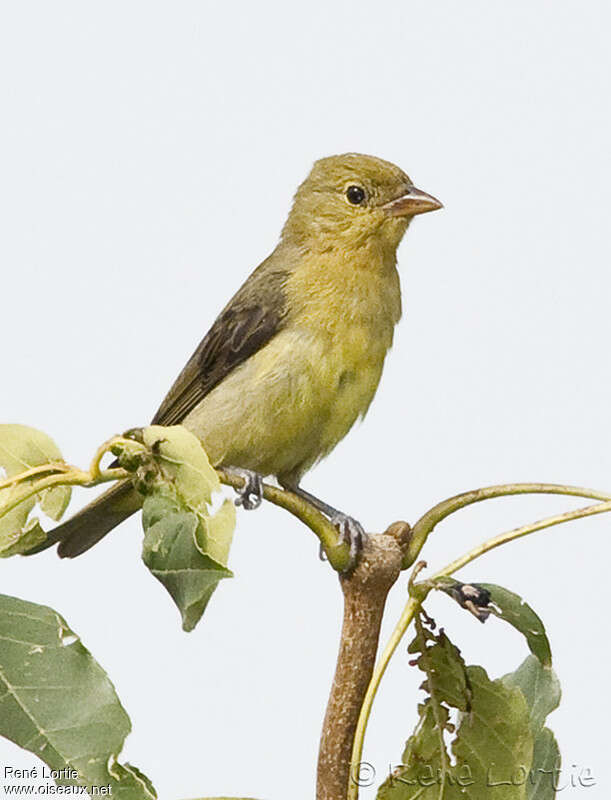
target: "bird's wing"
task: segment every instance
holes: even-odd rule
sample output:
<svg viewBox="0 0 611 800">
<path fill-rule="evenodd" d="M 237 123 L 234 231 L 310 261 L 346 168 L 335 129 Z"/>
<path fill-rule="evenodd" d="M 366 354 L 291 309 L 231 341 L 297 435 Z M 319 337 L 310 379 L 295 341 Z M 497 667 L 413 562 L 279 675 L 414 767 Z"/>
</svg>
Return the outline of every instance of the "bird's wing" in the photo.
<svg viewBox="0 0 611 800">
<path fill-rule="evenodd" d="M 192 356 L 168 393 L 154 417 L 153 424 L 168 425 L 179 424 L 202 399 L 236 367 L 258 351 L 282 328 L 286 315 L 284 286 L 288 272 L 271 268 L 268 258 L 247 280 L 221 313 Z"/>
</svg>

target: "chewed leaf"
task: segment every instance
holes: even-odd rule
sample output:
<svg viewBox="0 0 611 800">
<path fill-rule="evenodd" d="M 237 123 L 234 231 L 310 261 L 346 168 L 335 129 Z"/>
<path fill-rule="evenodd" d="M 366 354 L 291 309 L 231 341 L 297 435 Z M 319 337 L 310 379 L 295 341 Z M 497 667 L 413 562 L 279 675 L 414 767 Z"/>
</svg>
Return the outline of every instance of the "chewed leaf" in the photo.
<svg viewBox="0 0 611 800">
<path fill-rule="evenodd" d="M 42 511 L 55 520 L 59 520 L 65 511 L 71 496 L 71 489 L 68 485 L 44 489 L 35 497 L 28 497 L 12 508 L 10 507 L 23 491 L 36 483 L 36 478 L 30 478 L 27 483 L 22 483 L 0 490 L 0 558 L 19 553 L 24 552 L 42 541 L 43 530 L 29 516 L 37 500 Z M 35 467 L 59 462 L 63 463 L 61 453 L 52 439 L 42 432 L 28 426 L 3 424 L 0 428 L 0 466 L 10 479 Z M 3 513 L 3 509 L 10 509 Z"/>
<path fill-rule="evenodd" d="M 542 621 L 530 606 L 518 595 L 498 585 L 483 583 L 463 583 L 450 577 L 440 577 L 431 581 L 433 587 L 446 593 L 478 618 L 481 622 L 485 622 L 492 613 L 510 624 L 525 636 L 531 652 L 546 666 L 552 665 L 551 649 Z"/>
<path fill-rule="evenodd" d="M 511 778 L 530 768 L 533 755 L 533 739 L 526 700 L 519 688 L 507 685 L 501 680 L 491 680 L 482 667 L 465 665 L 459 651 L 442 631 L 436 635 L 417 625 L 417 635 L 408 650 L 420 654 L 414 663 L 427 676 L 422 687 L 429 695 L 418 707 L 419 720 L 414 733 L 408 740 L 400 764 L 378 790 L 377 800 L 462 800 L 527 800 L 525 781 L 514 785 Z"/>
<path fill-rule="evenodd" d="M 0 594 L 0 734 L 33 753 L 59 774 L 55 783 L 66 786 L 109 787 L 104 793 L 125 800 L 154 800 L 157 794 L 146 777 L 128 764 L 121 765 L 116 761 L 132 725 L 108 677 L 61 616 L 52 609 Z"/>
<path fill-rule="evenodd" d="M 435 701 L 447 704 L 462 711 L 469 711 L 472 692 L 467 679 L 466 667 L 459 650 L 444 633 L 440 632 L 437 636 L 429 633 L 427 638 L 429 642 L 434 642 L 433 646 L 427 647 L 421 636 L 415 637 L 416 647 L 415 652 L 420 652 L 420 656 L 411 663 L 419 667 L 428 677 L 423 687 L 432 697 Z M 423 631 L 422 635 L 426 637 L 428 632 Z"/>
</svg>

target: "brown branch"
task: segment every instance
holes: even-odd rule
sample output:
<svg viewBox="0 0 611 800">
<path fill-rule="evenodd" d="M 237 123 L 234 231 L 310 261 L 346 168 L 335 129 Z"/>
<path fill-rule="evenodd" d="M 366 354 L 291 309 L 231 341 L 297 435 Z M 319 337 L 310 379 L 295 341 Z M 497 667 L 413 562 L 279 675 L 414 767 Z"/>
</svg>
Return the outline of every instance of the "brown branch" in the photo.
<svg viewBox="0 0 611 800">
<path fill-rule="evenodd" d="M 346 800 L 350 777 L 350 762 L 355 731 L 362 703 L 373 671 L 378 645 L 381 621 L 388 592 L 399 576 L 404 552 L 409 540 L 410 529 L 407 523 L 398 522 L 390 526 L 383 535 L 368 535 L 358 566 L 351 574 L 339 576 L 344 598 L 344 618 L 336 670 L 324 721 L 319 753 L 317 784 L 317 800 Z"/>
</svg>

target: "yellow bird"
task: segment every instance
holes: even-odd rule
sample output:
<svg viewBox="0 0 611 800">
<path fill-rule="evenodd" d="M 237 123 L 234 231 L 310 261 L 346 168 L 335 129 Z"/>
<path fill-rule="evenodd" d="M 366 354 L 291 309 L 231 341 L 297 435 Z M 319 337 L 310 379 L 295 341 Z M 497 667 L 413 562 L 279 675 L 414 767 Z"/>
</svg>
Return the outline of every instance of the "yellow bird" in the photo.
<svg viewBox="0 0 611 800">
<path fill-rule="evenodd" d="M 413 216 L 443 207 L 434 197 L 416 188 L 408 176 L 396 165 L 372 156 L 351 153 L 319 159 L 298 189 L 276 249 L 252 273 L 217 318 L 166 396 L 152 423 L 163 425 L 182 424 L 199 437 L 213 465 L 235 470 L 246 478 L 236 503 L 248 509 L 260 505 L 262 476 L 273 475 L 282 486 L 306 498 L 330 518 L 355 552 L 364 534 L 360 523 L 300 488 L 301 477 L 345 436 L 358 418 L 364 416 L 375 394 L 401 311 L 400 283 L 396 267 L 396 250 Z M 60 541 L 58 552 L 61 557 L 77 557 L 142 505 L 129 480 L 116 485 L 51 533 L 51 542 Z"/>
</svg>

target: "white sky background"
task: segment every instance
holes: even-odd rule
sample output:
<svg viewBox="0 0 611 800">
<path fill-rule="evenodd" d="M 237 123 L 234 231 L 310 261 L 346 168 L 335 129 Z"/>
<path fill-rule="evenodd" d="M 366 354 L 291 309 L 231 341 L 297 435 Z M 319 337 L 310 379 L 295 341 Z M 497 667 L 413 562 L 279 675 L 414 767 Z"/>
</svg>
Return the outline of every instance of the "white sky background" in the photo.
<svg viewBox="0 0 611 800">
<path fill-rule="evenodd" d="M 350 150 L 372 153 L 401 164 L 418 186 L 442 199 L 446 210 L 415 220 L 399 252 L 405 310 L 380 388 L 367 419 L 303 484 L 379 531 L 398 517 L 411 520 L 446 496 L 485 484 L 521 480 L 611 487 L 609 345 L 611 162 L 609 7 L 605 2 L 361 2 L 149 2 L 4 2 L 0 7 L 0 195 L 3 347 L 0 419 L 39 427 L 54 437 L 69 461 L 85 466 L 99 442 L 131 426 L 145 424 L 220 308 L 276 242 L 294 190 L 318 156 Z M 236 578 L 221 585 L 198 629 L 185 635 L 170 599 L 139 561 L 140 523 L 135 517 L 79 561 L 61 561 L 52 553 L 0 563 L 1 591 L 51 606 L 63 614 L 110 675 L 134 725 L 123 755 L 148 773 L 163 799 L 225 794 L 281 800 L 312 797 L 318 739 L 336 654 L 341 608 L 337 578 L 317 557 L 315 537 L 282 511 L 271 507 L 240 515 L 231 561 Z M 560 743 L 568 776 L 588 766 L 597 782 L 593 789 L 565 789 L 561 797 L 607 798 L 611 784 L 608 753 L 608 595 L 611 518 L 598 517 L 534 536 L 492 553 L 461 573 L 463 579 L 496 582 L 524 595 L 546 622 L 565 699 L 550 721 Z M 537 497 L 496 501 L 460 513 L 436 531 L 423 554 L 435 568 L 496 532 L 584 503 Z M 364 753 L 382 779 L 413 728 L 420 679 L 401 648 L 382 686 Z M 432 602 L 432 611 L 471 662 L 481 662 L 495 677 L 515 667 L 528 652 L 520 636 L 494 619 L 483 627 L 442 597 Z M 406 599 L 406 576 L 391 594 L 383 637 L 387 637 Z M 36 760 L 1 740 L 0 763 L 31 768 Z"/>
</svg>

